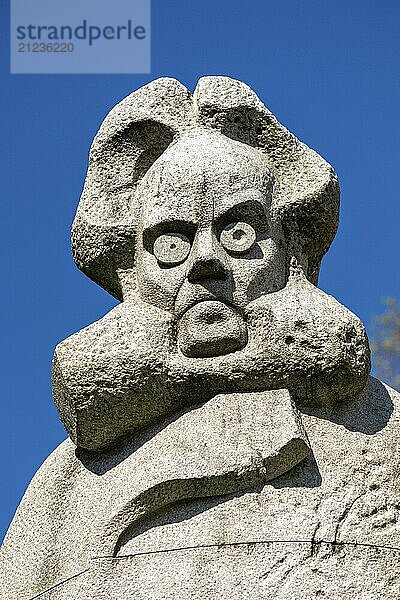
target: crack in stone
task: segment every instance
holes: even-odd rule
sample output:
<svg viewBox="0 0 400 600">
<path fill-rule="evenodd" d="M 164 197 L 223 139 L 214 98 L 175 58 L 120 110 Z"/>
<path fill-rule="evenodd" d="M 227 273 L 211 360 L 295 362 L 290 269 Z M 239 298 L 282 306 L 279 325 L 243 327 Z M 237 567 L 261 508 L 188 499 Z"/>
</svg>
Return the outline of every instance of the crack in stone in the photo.
<svg viewBox="0 0 400 600">
<path fill-rule="evenodd" d="M 314 555 L 316 551 L 316 544 L 320 543 L 316 540 L 316 536 L 321 524 L 320 520 L 318 520 L 313 533 L 311 537 L 311 557 L 314 556 Z"/>
<path fill-rule="evenodd" d="M 91 560 L 113 560 L 113 561 L 138 557 L 172 552 L 185 551 L 214 548 L 233 547 L 278 544 L 310 544 L 312 547 L 324 545 L 341 546 L 350 546 L 370 548 L 380 550 L 400 552 L 400 547 L 354 542 L 342 542 L 322 540 L 316 541 L 312 539 L 306 540 L 261 540 L 207 544 L 148 551 L 124 555 L 116 557 L 112 555 L 96 556 L 92 557 Z M 29 600 L 35 600 L 76 578 L 81 576 L 90 571 L 90 567 L 62 581 L 30 598 Z M 293 567 L 292 567 L 285 573 L 284 577 L 287 577 Z M 277 566 L 281 561 L 277 561 L 274 566 Z M 264 577 L 268 574 L 266 574 L 260 577 Z"/>
<path fill-rule="evenodd" d="M 317 541 L 310 539 L 305 540 L 260 540 L 236 542 L 230 542 L 207 544 L 203 544 L 191 546 L 185 546 L 174 548 L 169 548 L 158 550 L 152 550 L 117 556 L 107 555 L 92 557 L 92 560 L 110 559 L 119 560 L 141 556 L 164 553 L 192 550 L 201 549 L 246 546 L 275 544 L 303 544 L 324 545 L 322 544 L 337 546 L 353 546 L 371 548 L 394 551 L 400 551 L 400 547 L 354 542 L 338 542 L 335 540 L 321 540 Z"/>
<path fill-rule="evenodd" d="M 53 591 L 66 583 L 83 575 L 89 571 L 89 568 L 74 575 L 73 575 L 66 579 L 54 585 L 49 588 L 30 598 L 30 600 L 35 600 L 52 591 Z"/>
<path fill-rule="evenodd" d="M 362 493 L 358 495 L 355 499 L 353 499 L 350 503 L 344 510 L 342 514 L 339 518 L 335 528 L 333 544 L 338 544 L 338 537 L 342 526 L 348 516 L 350 512 L 354 506 L 362 497 L 366 495 L 366 492 L 362 492 Z"/>
</svg>

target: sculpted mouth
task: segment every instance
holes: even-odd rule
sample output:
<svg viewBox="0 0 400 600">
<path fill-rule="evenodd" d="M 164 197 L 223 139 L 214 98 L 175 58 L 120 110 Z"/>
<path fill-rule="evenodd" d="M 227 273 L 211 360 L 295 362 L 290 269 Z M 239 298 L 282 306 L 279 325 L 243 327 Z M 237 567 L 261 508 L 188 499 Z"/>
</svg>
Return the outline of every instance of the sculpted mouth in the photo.
<svg viewBox="0 0 400 600">
<path fill-rule="evenodd" d="M 195 306 L 199 304 L 205 304 L 210 302 L 219 303 L 228 307 L 234 310 L 238 311 L 238 307 L 235 306 L 233 302 L 225 298 L 218 297 L 210 293 L 206 295 L 205 294 L 200 297 L 194 298 L 187 303 L 184 307 L 176 307 L 175 313 L 178 319 L 180 319 L 190 310 Z"/>
<path fill-rule="evenodd" d="M 184 356 L 195 358 L 217 356 L 230 353 L 243 348 L 247 342 L 247 326 L 241 314 L 235 309 L 220 300 L 202 300 L 191 305 L 179 320 L 178 333 L 178 345 Z"/>
</svg>

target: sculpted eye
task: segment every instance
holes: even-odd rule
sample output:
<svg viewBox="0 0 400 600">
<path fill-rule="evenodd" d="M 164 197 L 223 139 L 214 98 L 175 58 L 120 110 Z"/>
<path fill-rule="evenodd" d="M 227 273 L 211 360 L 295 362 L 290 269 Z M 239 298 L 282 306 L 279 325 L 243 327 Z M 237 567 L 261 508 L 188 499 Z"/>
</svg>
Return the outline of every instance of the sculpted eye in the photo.
<svg viewBox="0 0 400 600">
<path fill-rule="evenodd" d="M 227 225 L 222 231 L 220 237 L 220 241 L 226 250 L 232 253 L 244 253 L 249 251 L 256 241 L 256 233 L 252 226 L 244 222 L 238 222 Z"/>
<path fill-rule="evenodd" d="M 153 247 L 153 252 L 157 260 L 161 265 L 168 266 L 174 266 L 185 261 L 189 254 L 191 246 L 189 238 L 183 234 L 179 233 L 167 233 L 159 236 L 155 241 Z"/>
</svg>

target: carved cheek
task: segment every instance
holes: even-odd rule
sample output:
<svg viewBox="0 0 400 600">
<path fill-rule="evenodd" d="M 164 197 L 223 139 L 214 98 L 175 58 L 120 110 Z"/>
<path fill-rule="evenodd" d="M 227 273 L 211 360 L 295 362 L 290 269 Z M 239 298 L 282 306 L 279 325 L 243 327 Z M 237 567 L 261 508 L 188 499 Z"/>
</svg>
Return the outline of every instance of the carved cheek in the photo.
<svg viewBox="0 0 400 600">
<path fill-rule="evenodd" d="M 283 288 L 286 282 L 286 271 L 285 254 L 275 241 L 270 238 L 268 239 L 259 241 L 255 247 L 253 254 L 247 258 L 230 258 L 233 276 L 235 284 L 234 298 L 236 303 L 240 306 L 244 306 L 248 303 L 266 293 L 271 293 Z"/>
<path fill-rule="evenodd" d="M 138 258 L 137 266 L 140 295 L 143 300 L 154 305 L 167 310 L 173 310 L 175 299 L 181 286 L 185 278 L 186 266 L 183 264 L 172 267 L 161 267 L 154 255 L 143 249 Z"/>
</svg>

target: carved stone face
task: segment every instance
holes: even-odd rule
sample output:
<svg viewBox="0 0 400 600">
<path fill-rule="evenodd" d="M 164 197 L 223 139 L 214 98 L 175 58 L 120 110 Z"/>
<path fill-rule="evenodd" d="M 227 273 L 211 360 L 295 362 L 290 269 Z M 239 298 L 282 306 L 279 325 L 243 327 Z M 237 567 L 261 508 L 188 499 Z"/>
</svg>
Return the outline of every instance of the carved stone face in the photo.
<svg viewBox="0 0 400 600">
<path fill-rule="evenodd" d="M 271 219 L 270 212 L 273 181 L 262 155 L 252 148 L 214 132 L 198 131 L 186 135 L 168 149 L 154 164 L 138 187 L 137 200 L 142 207 L 142 216 L 139 229 L 136 268 L 140 296 L 144 301 L 173 313 L 178 318 L 178 343 L 183 353 L 192 357 L 212 356 L 231 352 L 243 348 L 247 341 L 247 329 L 242 311 L 248 303 L 261 295 L 282 289 L 286 282 L 286 258 L 282 232 L 278 224 Z"/>
<path fill-rule="evenodd" d="M 319 156 L 297 140 L 269 112 L 247 86 L 228 78 L 212 77 L 200 81 L 193 98 L 179 82 L 169 78 L 154 81 L 124 100 L 106 119 L 92 146 L 86 183 L 74 223 L 72 239 L 74 258 L 79 268 L 123 302 L 105 317 L 58 345 L 54 360 L 53 392 L 58 411 L 74 443 L 89 450 L 98 450 L 162 420 L 185 407 L 209 401 L 220 394 L 254 393 L 286 388 L 301 405 L 333 407 L 358 396 L 365 386 L 370 366 L 368 342 L 362 324 L 353 314 L 315 286 L 320 261 L 336 231 L 340 192 L 332 168 Z M 256 143 L 258 149 L 227 136 Z M 182 132 L 173 140 L 173 131 Z"/>
</svg>

